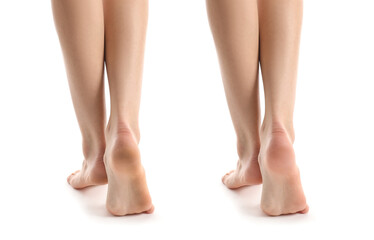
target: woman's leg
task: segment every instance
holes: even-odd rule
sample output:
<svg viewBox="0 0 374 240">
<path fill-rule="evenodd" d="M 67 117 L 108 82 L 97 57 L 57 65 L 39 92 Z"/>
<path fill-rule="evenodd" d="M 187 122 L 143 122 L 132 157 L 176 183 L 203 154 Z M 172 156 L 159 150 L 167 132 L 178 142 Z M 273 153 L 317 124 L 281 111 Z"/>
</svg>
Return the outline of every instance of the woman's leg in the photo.
<svg viewBox="0 0 374 240">
<path fill-rule="evenodd" d="M 105 148 L 105 126 L 106 122 L 103 71 L 104 57 L 104 22 L 102 0 L 52 0 L 52 6 L 56 28 L 59 38 L 65 62 L 66 70 L 73 103 L 82 135 L 82 139 L 83 151 L 85 159 L 81 170 L 74 173 L 68 177 L 68 182 L 75 188 L 83 188 L 90 185 L 105 184 L 107 180 L 103 159 Z"/>
<path fill-rule="evenodd" d="M 261 206 L 265 213 L 272 215 L 276 215 L 300 212 L 306 213 L 308 208 L 301 184 L 300 179 L 299 171 L 295 161 L 295 156 L 293 148 L 294 135 L 293 126 L 293 115 L 297 73 L 298 55 L 302 17 L 302 0 L 258 0 L 260 35 L 260 61 L 264 85 L 265 95 L 265 116 L 260 134 L 261 146 L 259 160 L 263 181 L 263 186 Z"/>
<path fill-rule="evenodd" d="M 106 148 L 104 158 L 108 179 L 107 209 L 114 215 L 123 215 L 144 212 L 151 213 L 153 209 L 151 198 L 147 187 L 145 175 L 143 167 L 141 163 L 138 145 L 140 138 L 138 123 L 138 116 L 140 101 L 141 86 L 144 50 L 145 43 L 148 12 L 148 0 L 103 0 L 104 5 L 105 39 L 105 59 L 109 83 L 111 104 L 110 118 L 105 132 L 106 142 Z"/>
<path fill-rule="evenodd" d="M 260 147 L 260 140 L 259 136 L 260 122 L 259 91 L 258 81 L 259 59 L 259 34 L 257 4 L 257 0 L 206 0 L 210 24 L 220 62 L 221 72 L 229 108 L 230 112 L 237 136 L 237 149 L 239 158 L 236 170 L 230 172 L 225 175 L 222 180 L 225 185 L 230 188 L 237 188 L 246 185 L 260 184 L 262 181 L 258 161 L 258 155 Z"/>
</svg>

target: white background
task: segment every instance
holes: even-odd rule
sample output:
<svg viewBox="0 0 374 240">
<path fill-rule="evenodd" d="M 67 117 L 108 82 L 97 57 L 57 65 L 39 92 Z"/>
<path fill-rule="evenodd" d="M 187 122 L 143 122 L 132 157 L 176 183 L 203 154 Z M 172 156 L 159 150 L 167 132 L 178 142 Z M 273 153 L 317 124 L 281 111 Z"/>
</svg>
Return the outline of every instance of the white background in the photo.
<svg viewBox="0 0 374 240">
<path fill-rule="evenodd" d="M 304 187 L 310 209 L 309 214 L 277 217 L 267 217 L 260 210 L 261 185 L 233 191 L 227 190 L 221 182 L 221 176 L 235 167 L 237 161 L 234 132 L 226 103 L 214 46 L 206 15 L 204 0 L 151 0 L 144 72 L 143 91 L 141 107 L 141 144 L 142 158 L 155 208 L 154 214 L 123 217 L 113 217 L 105 211 L 106 186 L 101 186 L 79 191 L 74 190 L 66 183 L 66 177 L 73 171 L 80 168 L 83 157 L 81 150 L 81 138 L 69 92 L 61 50 L 55 30 L 49 1 L 0 0 L 0 147 L 1 170 L 0 179 L 0 239 L 16 239 L 36 237 L 43 239 L 76 239 L 84 236 L 99 239 L 232 239 L 317 239 L 345 237 L 359 239 L 374 239 L 372 231 L 374 208 L 373 182 L 374 160 L 374 84 L 373 58 L 374 54 L 374 4 L 368 0 L 305 0 L 304 15 L 295 116 L 296 143 L 295 147 Z"/>
</svg>

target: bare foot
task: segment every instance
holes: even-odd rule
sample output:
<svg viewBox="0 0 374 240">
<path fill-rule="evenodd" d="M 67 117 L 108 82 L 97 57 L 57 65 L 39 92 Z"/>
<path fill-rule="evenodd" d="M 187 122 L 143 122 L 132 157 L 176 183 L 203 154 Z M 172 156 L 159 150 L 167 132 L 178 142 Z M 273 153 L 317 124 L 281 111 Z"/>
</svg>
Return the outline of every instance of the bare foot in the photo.
<svg viewBox="0 0 374 240">
<path fill-rule="evenodd" d="M 106 184 L 107 182 L 107 177 L 103 160 L 102 156 L 101 158 L 94 159 L 84 160 L 82 165 L 82 169 L 75 172 L 68 176 L 67 180 L 70 185 L 74 188 L 77 189 L 81 189 L 89 186 Z"/>
<path fill-rule="evenodd" d="M 296 164 L 292 141 L 286 131 L 282 128 L 277 128 L 262 134 L 261 140 L 261 148 L 259 158 L 259 162 L 263 180 L 263 186 L 261 204 L 262 211 L 271 216 L 276 216 L 284 214 L 301 213 L 307 213 L 309 208 L 305 198 L 301 183 L 299 170 Z"/>
<path fill-rule="evenodd" d="M 106 207 L 111 214 L 118 216 L 140 213 L 152 213 L 154 209 L 146 182 L 145 172 L 141 163 L 140 154 L 135 138 L 130 129 L 122 128 L 119 130 L 114 130 L 113 133 L 107 133 L 107 147 L 104 158 L 108 180 L 108 187 Z"/>
<path fill-rule="evenodd" d="M 261 184 L 262 183 L 262 179 L 258 161 L 258 157 L 257 156 L 252 159 L 244 161 L 245 160 L 238 160 L 236 170 L 233 170 L 226 174 L 222 177 L 222 181 L 228 188 L 233 189 L 238 188 L 244 186 Z"/>
</svg>

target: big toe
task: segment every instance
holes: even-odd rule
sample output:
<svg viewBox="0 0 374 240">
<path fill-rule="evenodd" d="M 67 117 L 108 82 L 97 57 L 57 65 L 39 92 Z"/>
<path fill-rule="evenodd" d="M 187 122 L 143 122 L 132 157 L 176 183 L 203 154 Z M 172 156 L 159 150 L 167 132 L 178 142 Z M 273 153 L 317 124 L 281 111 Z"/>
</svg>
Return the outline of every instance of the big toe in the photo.
<svg viewBox="0 0 374 240">
<path fill-rule="evenodd" d="M 80 170 L 78 170 L 74 172 L 67 177 L 67 181 L 70 185 L 73 178 L 74 178 L 76 174 L 80 172 Z"/>
<path fill-rule="evenodd" d="M 297 213 L 305 214 L 309 212 L 309 207 L 307 204 L 306 207 L 302 210 Z"/>
<path fill-rule="evenodd" d="M 150 214 L 152 214 L 154 211 L 154 205 L 152 205 L 152 207 L 146 211 L 145 212 L 145 213 Z"/>
<path fill-rule="evenodd" d="M 76 189 L 80 189 L 86 187 L 86 185 L 81 179 L 81 174 L 79 170 L 77 171 L 76 172 L 71 174 L 68 178 L 68 182 L 72 187 Z"/>
<path fill-rule="evenodd" d="M 222 177 L 222 181 L 224 185 L 225 185 L 229 188 L 235 188 L 236 183 L 235 182 L 235 170 L 233 170 L 227 173 Z"/>
<path fill-rule="evenodd" d="M 224 184 L 225 184 L 225 182 L 227 178 L 230 174 L 234 172 L 234 170 L 231 170 L 231 171 L 225 174 L 222 178 L 223 179 L 221 179 Z"/>
</svg>

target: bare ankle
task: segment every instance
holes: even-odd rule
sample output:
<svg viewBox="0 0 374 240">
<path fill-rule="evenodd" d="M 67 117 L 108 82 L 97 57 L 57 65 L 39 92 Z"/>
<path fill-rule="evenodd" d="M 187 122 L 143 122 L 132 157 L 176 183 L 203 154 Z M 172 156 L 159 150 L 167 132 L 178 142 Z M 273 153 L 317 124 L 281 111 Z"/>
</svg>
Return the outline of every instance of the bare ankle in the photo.
<svg viewBox="0 0 374 240">
<path fill-rule="evenodd" d="M 241 161 L 247 161 L 256 160 L 258 156 L 260 149 L 260 139 L 258 135 L 255 137 L 250 138 L 238 137 L 237 140 L 237 153 Z"/>
<path fill-rule="evenodd" d="M 128 134 L 130 133 L 134 138 L 137 143 L 138 144 L 140 140 L 140 133 L 139 129 L 138 124 L 132 124 L 128 121 L 124 120 L 119 120 L 117 119 L 115 120 L 111 118 L 108 123 L 106 130 L 106 134 L 108 138 L 111 135 L 124 134 Z"/>
<path fill-rule="evenodd" d="M 140 153 L 137 140 L 133 133 L 132 129 L 129 128 L 127 124 L 121 124 L 114 127 L 112 126 L 108 128 L 107 137 L 107 148 L 105 154 L 104 160 L 106 165 L 112 170 L 128 171 L 129 169 L 134 170 L 134 168 L 138 169 L 141 165 L 140 160 Z"/>
<path fill-rule="evenodd" d="M 267 169 L 267 171 L 271 172 L 276 172 L 288 175 L 296 173 L 298 172 L 295 162 L 295 153 L 293 147 L 293 140 L 292 135 L 290 136 L 289 130 L 285 128 L 283 124 L 279 123 L 274 123 L 273 125 L 263 128 L 261 133 L 262 137 L 261 147 L 261 151 L 259 159 L 260 166 Z"/>
<path fill-rule="evenodd" d="M 293 125 L 293 123 L 289 121 L 290 122 L 274 121 L 267 121 L 265 119 L 261 127 L 261 135 L 262 137 L 267 136 L 270 134 L 286 134 L 292 143 L 294 142 L 295 136 Z"/>
<path fill-rule="evenodd" d="M 237 151 L 239 158 L 240 161 L 244 162 L 253 161 L 257 161 L 258 156 L 260 149 L 260 144 L 256 144 L 250 147 L 248 147 L 249 145 L 250 144 L 242 146 L 244 145 L 238 143 L 237 146 Z"/>
<path fill-rule="evenodd" d="M 83 153 L 85 160 L 90 161 L 102 161 L 105 150 L 106 145 L 105 142 L 105 138 L 103 137 L 104 140 L 99 142 L 99 144 L 96 140 L 96 143 L 91 141 L 86 141 L 88 140 L 83 139 L 82 143 Z"/>
</svg>

